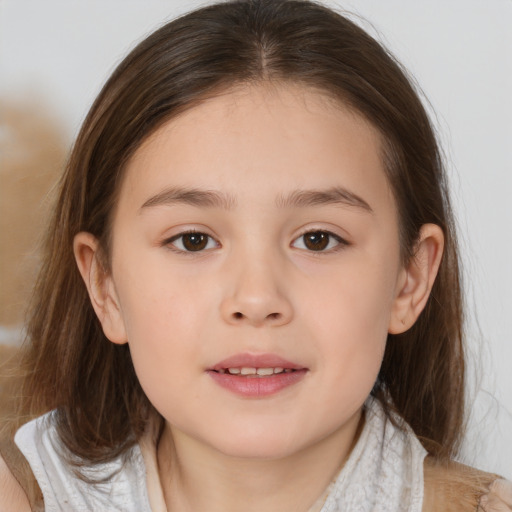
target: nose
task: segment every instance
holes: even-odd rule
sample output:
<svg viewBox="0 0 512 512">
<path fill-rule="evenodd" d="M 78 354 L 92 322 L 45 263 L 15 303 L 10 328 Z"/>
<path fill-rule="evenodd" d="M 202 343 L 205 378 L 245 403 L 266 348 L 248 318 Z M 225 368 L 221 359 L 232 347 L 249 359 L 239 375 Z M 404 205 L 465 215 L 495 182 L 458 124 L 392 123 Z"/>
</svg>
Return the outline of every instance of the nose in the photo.
<svg viewBox="0 0 512 512">
<path fill-rule="evenodd" d="M 228 271 L 230 275 L 221 304 L 221 314 L 224 320 L 233 325 L 250 325 L 255 327 L 270 326 L 276 327 L 285 325 L 293 319 L 293 306 L 285 290 L 285 277 L 281 270 L 270 262 L 253 256 L 250 260 L 244 258 L 234 265 L 230 265 Z"/>
</svg>

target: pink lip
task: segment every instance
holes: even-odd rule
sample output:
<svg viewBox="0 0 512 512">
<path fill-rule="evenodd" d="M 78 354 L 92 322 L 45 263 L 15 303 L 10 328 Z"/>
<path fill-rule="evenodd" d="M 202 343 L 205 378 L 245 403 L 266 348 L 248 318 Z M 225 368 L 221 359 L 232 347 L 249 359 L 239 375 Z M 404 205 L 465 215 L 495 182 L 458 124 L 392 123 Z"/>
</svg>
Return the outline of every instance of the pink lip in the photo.
<svg viewBox="0 0 512 512">
<path fill-rule="evenodd" d="M 247 367 L 252 368 L 271 368 L 280 367 L 286 369 L 292 369 L 296 370 L 305 369 L 303 366 L 286 360 L 274 354 L 262 354 L 240 353 L 219 362 L 209 369 L 210 370 L 218 371 L 222 369 Z"/>
<path fill-rule="evenodd" d="M 267 396 L 273 395 L 284 389 L 297 383 L 302 380 L 309 370 L 298 364 L 286 360 L 278 356 L 271 354 L 255 354 L 245 353 L 235 355 L 220 362 L 211 368 L 207 370 L 208 375 L 220 386 L 237 395 L 248 398 L 263 398 Z M 273 368 L 277 367 L 295 370 L 292 372 L 285 372 L 269 376 L 261 377 L 253 375 L 248 376 L 234 375 L 227 373 L 220 373 L 219 370 L 224 370 L 228 368 L 242 368 L 240 367 L 259 368 Z"/>
</svg>

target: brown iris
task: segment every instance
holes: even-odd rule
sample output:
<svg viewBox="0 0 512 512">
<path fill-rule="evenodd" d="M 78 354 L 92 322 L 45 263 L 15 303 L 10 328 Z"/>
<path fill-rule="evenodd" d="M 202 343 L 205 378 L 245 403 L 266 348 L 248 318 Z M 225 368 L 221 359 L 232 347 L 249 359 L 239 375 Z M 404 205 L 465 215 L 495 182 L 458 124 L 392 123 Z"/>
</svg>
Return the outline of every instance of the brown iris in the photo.
<svg viewBox="0 0 512 512">
<path fill-rule="evenodd" d="M 183 245 L 187 251 L 198 251 L 203 250 L 207 246 L 208 240 L 208 236 L 202 233 L 187 233 L 182 235 Z"/>
<path fill-rule="evenodd" d="M 303 236 L 304 243 L 307 248 L 313 251 L 319 251 L 323 250 L 327 247 L 329 243 L 330 235 L 327 233 L 320 231 L 313 232 L 307 233 Z"/>
</svg>

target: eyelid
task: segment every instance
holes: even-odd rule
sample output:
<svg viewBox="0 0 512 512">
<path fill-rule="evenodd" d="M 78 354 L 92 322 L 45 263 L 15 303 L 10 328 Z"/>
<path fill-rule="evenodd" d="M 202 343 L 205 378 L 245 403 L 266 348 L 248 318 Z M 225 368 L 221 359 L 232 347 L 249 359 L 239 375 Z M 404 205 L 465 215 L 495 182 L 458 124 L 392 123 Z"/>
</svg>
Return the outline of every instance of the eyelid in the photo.
<svg viewBox="0 0 512 512">
<path fill-rule="evenodd" d="M 160 245 L 169 249 L 177 253 L 189 256 L 194 255 L 198 256 L 212 250 L 212 247 L 200 249 L 196 251 L 177 248 L 173 242 L 189 234 L 200 234 L 215 242 L 217 248 L 222 246 L 214 235 L 209 234 L 207 229 L 189 228 L 181 231 L 173 235 L 162 240 Z M 303 250 L 313 254 L 324 254 L 333 253 L 352 245 L 348 240 L 331 230 L 319 227 L 306 227 L 292 241 L 291 246 L 293 247 L 295 242 L 309 233 L 322 233 L 326 234 L 337 242 L 336 246 L 327 249 L 317 250 L 309 249 L 306 247 L 297 249 Z"/>
<path fill-rule="evenodd" d="M 291 246 L 298 240 L 302 238 L 309 233 L 323 233 L 333 238 L 337 241 L 337 245 L 333 248 L 320 250 L 316 251 L 311 249 L 303 248 L 298 248 L 312 254 L 318 254 L 316 255 L 333 253 L 344 249 L 352 244 L 344 238 L 338 234 L 328 229 L 322 228 L 309 227 L 305 229 L 297 236 L 293 240 Z"/>
<path fill-rule="evenodd" d="M 175 246 L 173 242 L 189 234 L 200 234 L 205 236 L 209 239 L 214 241 L 217 247 L 220 247 L 220 244 L 216 238 L 204 230 L 195 228 L 185 229 L 173 235 L 162 240 L 161 245 L 168 248 L 168 249 L 177 253 L 189 256 L 190 255 L 200 255 L 212 249 L 211 247 L 195 251 L 190 251 L 185 249 L 181 249 Z"/>
</svg>

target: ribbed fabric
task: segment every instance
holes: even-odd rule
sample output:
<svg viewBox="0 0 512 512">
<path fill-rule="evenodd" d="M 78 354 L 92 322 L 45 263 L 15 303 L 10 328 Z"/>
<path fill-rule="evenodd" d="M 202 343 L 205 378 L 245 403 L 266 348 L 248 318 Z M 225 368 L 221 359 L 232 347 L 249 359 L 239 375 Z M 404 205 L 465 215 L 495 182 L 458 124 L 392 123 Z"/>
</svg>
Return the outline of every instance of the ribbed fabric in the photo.
<svg viewBox="0 0 512 512">
<path fill-rule="evenodd" d="M 324 505 L 320 512 L 421 512 L 424 492 L 423 467 L 426 451 L 410 428 L 405 424 L 403 430 L 396 427 L 386 416 L 379 402 L 370 398 L 366 405 L 366 422 L 360 437 L 334 484 Z"/>
</svg>

